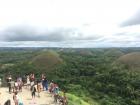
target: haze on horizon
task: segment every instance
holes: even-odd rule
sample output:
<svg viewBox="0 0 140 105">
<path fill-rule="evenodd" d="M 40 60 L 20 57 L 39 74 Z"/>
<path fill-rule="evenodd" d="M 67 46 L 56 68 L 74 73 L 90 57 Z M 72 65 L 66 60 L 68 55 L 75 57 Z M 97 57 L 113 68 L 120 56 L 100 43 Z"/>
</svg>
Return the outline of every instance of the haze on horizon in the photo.
<svg viewBox="0 0 140 105">
<path fill-rule="evenodd" d="M 81 47 L 122 47 L 140 47 L 140 1 L 138 0 L 0 0 L 0 47 L 72 47 L 76 48 Z"/>
</svg>

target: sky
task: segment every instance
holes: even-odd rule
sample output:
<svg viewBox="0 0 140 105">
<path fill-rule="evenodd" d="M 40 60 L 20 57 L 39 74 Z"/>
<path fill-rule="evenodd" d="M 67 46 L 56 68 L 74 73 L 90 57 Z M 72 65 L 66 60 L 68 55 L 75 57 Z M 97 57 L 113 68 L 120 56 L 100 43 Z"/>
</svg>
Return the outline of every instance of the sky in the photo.
<svg viewBox="0 0 140 105">
<path fill-rule="evenodd" d="M 84 47 L 88 48 L 99 47 L 140 47 L 140 0 L 0 0 L 0 47 L 65 47 L 80 48 Z"/>
</svg>

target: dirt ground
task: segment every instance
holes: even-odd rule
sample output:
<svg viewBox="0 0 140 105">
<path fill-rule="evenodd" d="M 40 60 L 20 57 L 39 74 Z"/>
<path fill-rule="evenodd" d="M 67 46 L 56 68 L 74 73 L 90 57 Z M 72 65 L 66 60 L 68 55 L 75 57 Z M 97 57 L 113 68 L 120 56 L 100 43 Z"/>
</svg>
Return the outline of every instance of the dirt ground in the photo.
<svg viewBox="0 0 140 105">
<path fill-rule="evenodd" d="M 54 103 L 54 99 L 53 98 L 47 91 L 43 91 L 40 93 L 40 97 L 39 98 L 37 93 L 36 92 L 36 96 L 35 100 L 32 99 L 30 90 L 26 88 L 23 88 L 23 91 L 18 93 L 19 96 L 22 100 L 24 104 L 25 105 L 56 105 Z M 12 104 L 10 105 L 14 105 L 13 97 L 13 93 L 9 94 L 8 89 L 9 88 L 0 88 L 0 105 L 4 105 L 5 102 L 9 99 L 10 99 Z"/>
</svg>

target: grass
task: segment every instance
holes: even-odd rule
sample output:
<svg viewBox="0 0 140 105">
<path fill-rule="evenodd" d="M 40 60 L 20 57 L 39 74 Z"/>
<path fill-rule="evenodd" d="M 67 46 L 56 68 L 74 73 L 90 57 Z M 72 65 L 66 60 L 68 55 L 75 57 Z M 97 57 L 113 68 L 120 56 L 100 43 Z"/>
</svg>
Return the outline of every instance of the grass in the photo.
<svg viewBox="0 0 140 105">
<path fill-rule="evenodd" d="M 69 93 L 66 94 L 66 95 L 68 99 L 68 105 L 100 105 L 96 102 L 92 103 L 94 104 L 88 104 L 90 103 L 86 102 L 83 100 L 81 98 Z"/>
</svg>

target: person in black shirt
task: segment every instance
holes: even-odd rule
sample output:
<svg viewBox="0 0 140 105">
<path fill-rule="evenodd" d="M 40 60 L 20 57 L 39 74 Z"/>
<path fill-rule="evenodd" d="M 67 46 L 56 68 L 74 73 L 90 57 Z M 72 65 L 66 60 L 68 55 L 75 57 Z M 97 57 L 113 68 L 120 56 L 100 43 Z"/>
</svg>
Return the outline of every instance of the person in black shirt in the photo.
<svg viewBox="0 0 140 105">
<path fill-rule="evenodd" d="M 33 100 L 35 98 L 36 88 L 34 84 L 31 88 L 31 92 L 32 98 Z"/>
</svg>

